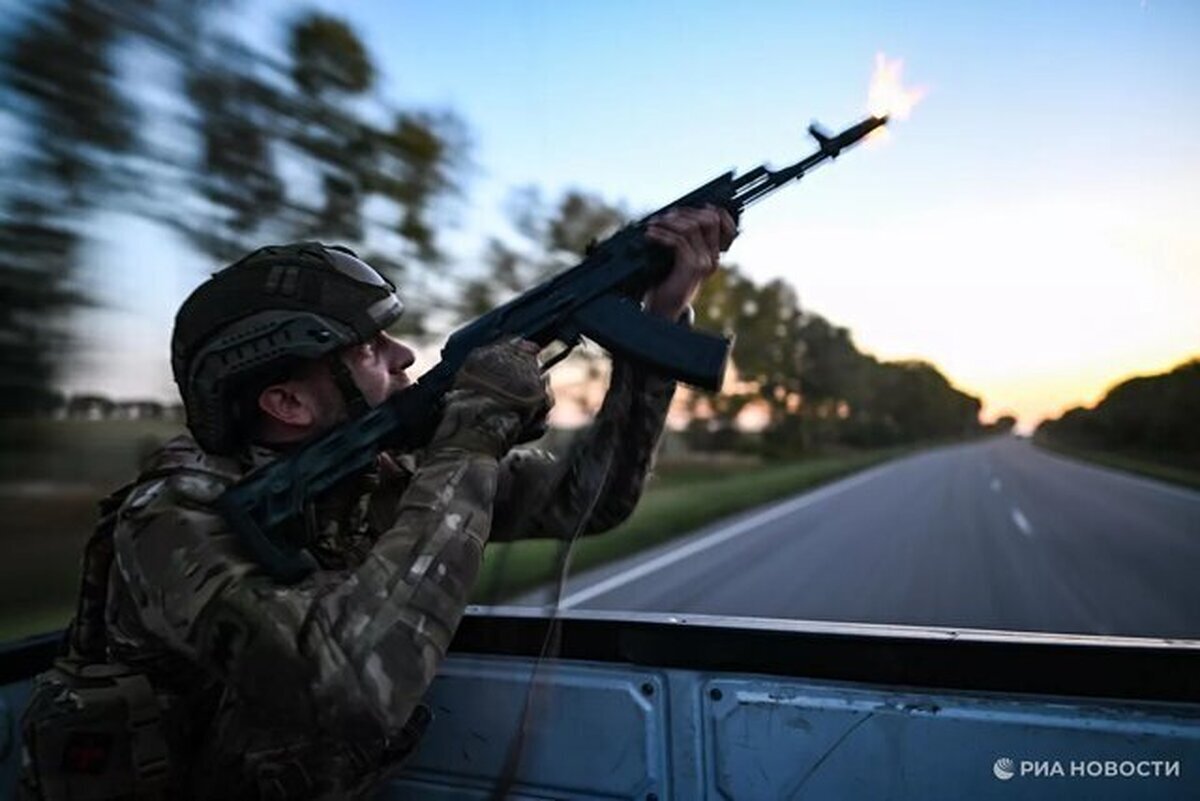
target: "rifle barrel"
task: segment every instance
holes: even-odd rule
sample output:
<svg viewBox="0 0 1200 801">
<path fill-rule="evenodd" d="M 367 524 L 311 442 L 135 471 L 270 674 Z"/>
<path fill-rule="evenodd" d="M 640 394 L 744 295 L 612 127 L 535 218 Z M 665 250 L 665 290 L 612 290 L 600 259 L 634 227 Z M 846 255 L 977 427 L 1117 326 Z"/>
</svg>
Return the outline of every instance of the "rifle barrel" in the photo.
<svg viewBox="0 0 1200 801">
<path fill-rule="evenodd" d="M 788 167 L 773 171 L 761 166 L 738 178 L 735 184 L 734 200 L 739 212 L 751 204 L 793 180 L 799 179 L 810 170 L 826 160 L 835 158 L 844 150 L 855 145 L 875 129 L 888 123 L 887 115 L 869 117 L 831 137 L 820 136 L 814 129 L 814 136 L 818 139 L 820 150 Z"/>
</svg>

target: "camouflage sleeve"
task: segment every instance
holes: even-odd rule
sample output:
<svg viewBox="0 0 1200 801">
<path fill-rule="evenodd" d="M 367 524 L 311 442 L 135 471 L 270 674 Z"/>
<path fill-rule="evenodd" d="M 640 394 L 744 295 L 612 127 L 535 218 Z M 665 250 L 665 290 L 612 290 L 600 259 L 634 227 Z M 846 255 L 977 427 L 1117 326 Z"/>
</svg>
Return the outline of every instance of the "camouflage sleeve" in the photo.
<svg viewBox="0 0 1200 801">
<path fill-rule="evenodd" d="M 431 682 L 456 628 L 475 580 L 489 527 L 499 464 L 494 456 L 463 445 L 467 439 L 435 436 L 401 501 L 396 518 L 356 570 L 321 570 L 295 585 L 278 585 L 253 562 L 210 505 L 223 487 L 181 474 L 139 491 L 135 503 L 129 503 L 115 536 L 117 566 L 140 607 L 143 623 L 170 647 L 215 673 L 273 726 L 298 727 L 332 736 L 391 736 L 399 731 Z M 438 433 L 456 422 L 447 414 Z"/>
<path fill-rule="evenodd" d="M 662 433 L 675 386 L 675 381 L 625 361 L 615 361 L 610 384 L 601 408 L 592 425 L 576 438 L 564 459 L 542 450 L 521 449 L 511 452 L 501 464 L 490 540 L 499 541 L 536 537 L 570 538 L 583 521 L 582 534 L 601 533 L 619 524 L 630 515 L 640 499 Z"/>
</svg>

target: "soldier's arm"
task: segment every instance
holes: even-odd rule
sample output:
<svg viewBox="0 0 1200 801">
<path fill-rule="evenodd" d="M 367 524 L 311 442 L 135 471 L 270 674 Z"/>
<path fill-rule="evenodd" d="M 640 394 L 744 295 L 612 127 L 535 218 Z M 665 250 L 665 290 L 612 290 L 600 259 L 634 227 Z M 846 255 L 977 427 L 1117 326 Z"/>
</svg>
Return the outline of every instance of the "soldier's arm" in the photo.
<svg viewBox="0 0 1200 801">
<path fill-rule="evenodd" d="M 141 618 L 153 634 L 229 683 L 244 702 L 263 711 L 276 725 L 305 727 L 334 736 L 351 733 L 386 736 L 399 730 L 429 685 L 455 631 L 475 577 L 491 522 L 491 510 L 499 468 L 497 456 L 508 448 L 468 405 L 451 403 L 407 491 L 402 495 L 396 520 L 356 570 L 318 571 L 295 586 L 276 584 L 252 561 L 221 518 L 208 507 L 222 488 L 183 473 L 141 492 L 129 506 L 116 534 L 116 563 L 142 609 Z"/>
<path fill-rule="evenodd" d="M 581 534 L 592 534 L 608 530 L 625 520 L 637 505 L 651 469 L 675 387 L 675 382 L 642 367 L 616 360 L 604 402 L 594 422 L 576 438 L 563 458 L 536 448 L 514 450 L 501 462 L 491 535 L 493 541 L 535 537 L 569 538 L 583 522 Z"/>
<path fill-rule="evenodd" d="M 500 472 L 492 539 L 530 537 L 570 537 L 577 531 L 596 534 L 622 522 L 632 511 L 640 497 L 662 431 L 675 383 L 636 366 L 618 362 L 599 417 L 560 463 L 544 453 L 516 452 L 506 459 Z M 649 221 L 646 231 L 647 240 L 672 252 L 672 268 L 664 280 L 649 292 L 645 300 L 647 312 L 674 320 L 694 298 L 702 282 L 716 271 L 721 251 L 728 248 L 737 231 L 733 218 L 724 210 L 707 207 L 703 209 L 674 209 Z"/>
</svg>

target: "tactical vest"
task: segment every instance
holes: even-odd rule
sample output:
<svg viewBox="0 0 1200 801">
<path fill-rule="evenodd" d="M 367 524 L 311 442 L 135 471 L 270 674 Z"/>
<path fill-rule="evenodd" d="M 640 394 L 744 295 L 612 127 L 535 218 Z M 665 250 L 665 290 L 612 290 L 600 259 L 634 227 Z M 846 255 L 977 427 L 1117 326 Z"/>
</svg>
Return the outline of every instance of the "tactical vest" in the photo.
<svg viewBox="0 0 1200 801">
<path fill-rule="evenodd" d="M 187 700 L 157 689 L 145 673 L 110 659 L 106 617 L 110 571 L 114 562 L 114 533 L 122 505 L 134 489 L 153 479 L 178 475 L 178 465 L 145 473 L 100 502 L 100 518 L 85 546 L 76 612 L 67 631 L 62 652 L 51 668 L 35 677 L 32 695 L 21 722 L 24 745 L 20 795 L 21 801 L 115 801 L 120 798 L 153 801 L 189 797 L 188 765 L 171 764 L 170 753 L 185 753 L 191 732 L 205 729 L 209 720 L 187 721 Z M 318 777 L 311 777 L 301 757 L 272 764 L 269 770 L 255 771 L 251 794 L 262 801 L 310 797 Z M 376 759 L 375 771 L 389 771 L 400 765 L 415 749 L 432 718 L 429 708 L 419 703 L 401 732 Z M 230 482 L 236 475 L 212 470 L 211 474 Z"/>
<path fill-rule="evenodd" d="M 99 801 L 111 799 L 134 799 L 150 801 L 168 798 L 170 771 L 167 727 L 170 699 L 157 693 L 146 675 L 130 667 L 109 661 L 105 623 L 108 577 L 113 561 L 113 535 L 120 507 L 137 482 L 124 486 L 100 502 L 100 518 L 85 547 L 76 614 L 67 631 L 64 650 L 50 669 L 38 675 L 21 724 L 24 742 L 21 788 L 22 797 L 42 801 Z"/>
</svg>

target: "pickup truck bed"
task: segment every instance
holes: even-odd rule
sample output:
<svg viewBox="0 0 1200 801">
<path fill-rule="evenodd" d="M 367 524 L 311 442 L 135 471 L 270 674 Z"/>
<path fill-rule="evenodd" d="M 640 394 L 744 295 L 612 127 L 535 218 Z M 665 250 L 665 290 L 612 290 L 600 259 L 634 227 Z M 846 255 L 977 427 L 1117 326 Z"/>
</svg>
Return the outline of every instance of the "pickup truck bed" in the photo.
<svg viewBox="0 0 1200 801">
<path fill-rule="evenodd" d="M 511 608 L 471 609 L 427 701 L 436 716 L 419 752 L 406 769 L 381 792 L 380 799 L 488 799 L 528 706 L 530 713 L 511 799 L 897 799 L 1200 798 L 1200 642 L 741 619 L 571 612 L 562 616 L 560 657 L 538 662 L 549 622 L 537 609 Z M 28 678 L 52 659 L 57 637 L 45 635 L 0 652 L 0 798 L 11 796 L 19 752 L 14 725 L 28 690 Z"/>
</svg>

